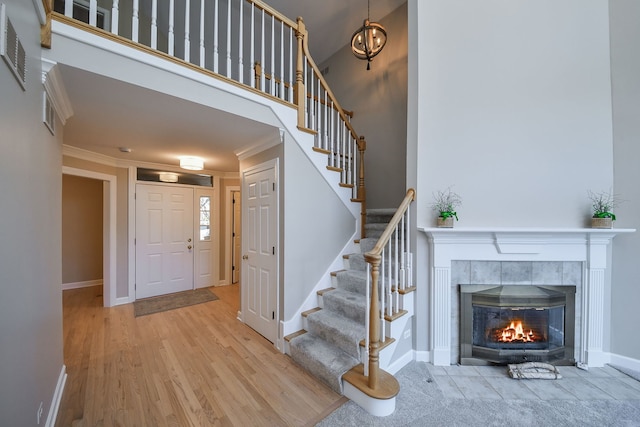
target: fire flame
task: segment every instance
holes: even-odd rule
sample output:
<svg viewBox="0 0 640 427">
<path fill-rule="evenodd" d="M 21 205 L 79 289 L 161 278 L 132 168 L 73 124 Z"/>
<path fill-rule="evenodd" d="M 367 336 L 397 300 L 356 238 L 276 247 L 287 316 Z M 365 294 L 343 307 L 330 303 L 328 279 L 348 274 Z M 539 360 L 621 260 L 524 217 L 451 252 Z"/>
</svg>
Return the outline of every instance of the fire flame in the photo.
<svg viewBox="0 0 640 427">
<path fill-rule="evenodd" d="M 528 332 L 525 332 L 522 321 L 516 320 L 517 321 L 512 321 L 508 327 L 497 331 L 497 342 L 534 342 L 538 339 L 530 328 Z"/>
</svg>

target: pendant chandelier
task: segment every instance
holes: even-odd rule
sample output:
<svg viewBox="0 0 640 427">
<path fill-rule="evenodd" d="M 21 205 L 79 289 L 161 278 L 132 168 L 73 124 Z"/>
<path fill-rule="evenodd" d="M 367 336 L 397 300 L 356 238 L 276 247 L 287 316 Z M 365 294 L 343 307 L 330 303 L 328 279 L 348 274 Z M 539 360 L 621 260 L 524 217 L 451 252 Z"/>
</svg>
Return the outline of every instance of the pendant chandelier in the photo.
<svg viewBox="0 0 640 427">
<path fill-rule="evenodd" d="M 367 19 L 364 20 L 364 25 L 354 32 L 351 42 L 351 48 L 353 53 L 358 59 L 367 60 L 367 70 L 370 70 L 370 63 L 375 56 L 380 53 L 386 43 L 387 37 L 386 31 L 381 24 L 374 22 L 370 22 L 369 15 L 370 9 L 369 4 L 369 0 L 367 0 L 368 8 Z"/>
</svg>

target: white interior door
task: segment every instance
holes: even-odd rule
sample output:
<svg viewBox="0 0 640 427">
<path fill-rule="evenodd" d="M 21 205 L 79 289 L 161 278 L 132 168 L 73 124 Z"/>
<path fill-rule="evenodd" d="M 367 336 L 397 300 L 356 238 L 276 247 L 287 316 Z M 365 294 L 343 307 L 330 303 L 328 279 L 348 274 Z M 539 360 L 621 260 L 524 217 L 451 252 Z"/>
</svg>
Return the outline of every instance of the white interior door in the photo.
<svg viewBox="0 0 640 427">
<path fill-rule="evenodd" d="M 277 231 L 276 164 L 266 168 L 260 168 L 245 172 L 243 176 L 243 256 L 242 285 L 243 315 L 245 323 L 254 329 L 270 341 L 275 342 L 277 338 L 277 268 L 278 264 Z"/>
<path fill-rule="evenodd" d="M 193 240 L 194 236 L 193 205 L 193 188 L 144 184 L 137 184 L 136 189 L 136 299 L 193 289 Z"/>
<path fill-rule="evenodd" d="M 240 282 L 241 262 L 241 208 L 240 191 L 233 191 L 232 194 L 233 211 L 232 226 L 232 283 L 234 284 Z"/>
</svg>

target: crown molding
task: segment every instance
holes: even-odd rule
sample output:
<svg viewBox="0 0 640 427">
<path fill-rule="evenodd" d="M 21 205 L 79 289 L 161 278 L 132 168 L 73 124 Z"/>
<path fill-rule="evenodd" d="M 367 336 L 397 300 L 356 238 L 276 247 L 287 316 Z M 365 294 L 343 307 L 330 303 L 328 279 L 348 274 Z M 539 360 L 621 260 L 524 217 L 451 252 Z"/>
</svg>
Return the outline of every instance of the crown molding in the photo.
<svg viewBox="0 0 640 427">
<path fill-rule="evenodd" d="M 74 115 L 73 109 L 70 101 L 56 62 L 55 62 L 42 58 L 42 78 L 43 84 L 57 114 L 63 125 L 66 124 L 67 119 Z"/>
</svg>

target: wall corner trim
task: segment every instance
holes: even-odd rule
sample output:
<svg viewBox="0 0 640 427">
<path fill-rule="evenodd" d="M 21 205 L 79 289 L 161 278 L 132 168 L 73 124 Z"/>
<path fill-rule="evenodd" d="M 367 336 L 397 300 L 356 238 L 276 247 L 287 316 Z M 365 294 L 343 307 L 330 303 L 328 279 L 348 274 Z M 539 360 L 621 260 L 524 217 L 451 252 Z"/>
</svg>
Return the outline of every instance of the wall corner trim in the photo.
<svg viewBox="0 0 640 427">
<path fill-rule="evenodd" d="M 45 427 L 53 427 L 55 424 L 66 381 L 67 378 L 66 367 L 63 363 L 57 383 L 52 399 L 49 409 L 48 415 L 45 423 Z"/>
</svg>

